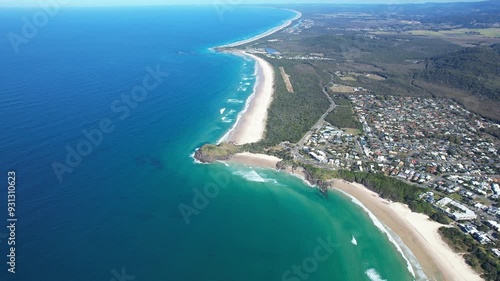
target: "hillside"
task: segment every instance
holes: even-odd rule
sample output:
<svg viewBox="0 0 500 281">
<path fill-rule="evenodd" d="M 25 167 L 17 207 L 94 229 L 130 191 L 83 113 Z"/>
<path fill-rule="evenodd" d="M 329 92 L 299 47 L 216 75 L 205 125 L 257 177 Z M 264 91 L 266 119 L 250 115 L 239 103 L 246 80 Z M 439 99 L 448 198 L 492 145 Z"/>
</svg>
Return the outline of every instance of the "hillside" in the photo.
<svg viewBox="0 0 500 281">
<path fill-rule="evenodd" d="M 498 100 L 500 88 L 500 54 L 498 51 L 498 45 L 493 47 L 487 48 L 482 47 L 468 48 L 455 52 L 430 58 L 427 62 L 426 69 L 418 73 L 416 77 L 431 83 L 437 83 L 437 84 L 466 91 L 472 95 L 482 96 Z"/>
</svg>

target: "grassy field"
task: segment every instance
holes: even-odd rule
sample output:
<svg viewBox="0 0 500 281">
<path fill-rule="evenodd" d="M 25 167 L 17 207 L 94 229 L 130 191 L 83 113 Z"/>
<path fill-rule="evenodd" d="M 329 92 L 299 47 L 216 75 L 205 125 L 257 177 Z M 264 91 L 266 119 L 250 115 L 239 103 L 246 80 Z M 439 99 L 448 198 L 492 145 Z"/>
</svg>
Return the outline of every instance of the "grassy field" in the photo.
<svg viewBox="0 0 500 281">
<path fill-rule="evenodd" d="M 285 67 L 279 67 L 281 74 L 282 78 L 284 81 L 287 89 L 289 93 L 294 93 L 293 85 L 292 84 L 290 79 L 290 75 L 287 74 L 284 68 Z"/>
<path fill-rule="evenodd" d="M 330 87 L 330 90 L 335 93 L 354 93 L 354 87 L 343 85 L 335 84 L 334 86 Z"/>
<path fill-rule="evenodd" d="M 342 128 L 342 130 L 346 133 L 353 135 L 360 135 L 362 133 L 361 130 L 353 128 Z"/>
<path fill-rule="evenodd" d="M 386 80 L 384 77 L 374 74 L 364 74 L 363 76 L 377 81 L 381 81 Z"/>
<path fill-rule="evenodd" d="M 340 80 L 347 81 L 356 81 L 356 78 L 351 76 L 343 76 L 338 78 L 342 79 Z"/>
</svg>

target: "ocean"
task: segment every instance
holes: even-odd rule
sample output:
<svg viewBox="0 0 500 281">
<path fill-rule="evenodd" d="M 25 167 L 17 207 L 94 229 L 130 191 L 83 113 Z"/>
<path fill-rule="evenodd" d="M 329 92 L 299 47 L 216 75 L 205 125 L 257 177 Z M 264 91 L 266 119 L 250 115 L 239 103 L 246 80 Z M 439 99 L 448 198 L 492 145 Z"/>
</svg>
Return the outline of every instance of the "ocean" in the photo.
<svg viewBox="0 0 500 281">
<path fill-rule="evenodd" d="M 206 7 L 62 8 L 51 15 L 39 8 L 0 9 L 0 115 L 0 161 L 2 184 L 0 195 L 0 280 L 84 281 L 165 280 L 199 281 L 312 280 L 413 280 L 405 259 L 364 210 L 341 193 L 331 192 L 327 198 L 294 176 L 270 170 L 223 164 L 202 165 L 195 163 L 191 155 L 196 148 L 207 142 L 215 143 L 232 127 L 255 83 L 254 63 L 239 57 L 214 52 L 209 48 L 254 36 L 280 24 L 295 15 L 290 11 L 266 8 L 229 6 L 223 8 Z M 10 247 L 7 243 L 7 171 L 16 172 L 15 274 L 7 272 Z"/>
</svg>

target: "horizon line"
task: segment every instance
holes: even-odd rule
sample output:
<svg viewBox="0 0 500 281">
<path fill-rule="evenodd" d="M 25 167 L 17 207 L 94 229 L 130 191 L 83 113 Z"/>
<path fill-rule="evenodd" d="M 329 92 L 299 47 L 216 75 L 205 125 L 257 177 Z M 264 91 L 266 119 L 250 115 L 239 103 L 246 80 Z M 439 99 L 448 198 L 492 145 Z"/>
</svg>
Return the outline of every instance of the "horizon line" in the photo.
<svg viewBox="0 0 500 281">
<path fill-rule="evenodd" d="M 371 2 L 351 3 L 353 2 L 344 3 L 340 2 L 336 3 L 314 2 L 279 3 L 240 3 L 230 4 L 233 6 L 282 6 L 305 5 L 321 5 L 325 6 L 348 5 L 356 6 L 363 5 L 390 5 L 394 6 L 399 5 L 414 5 L 437 4 L 467 3 L 495 2 L 492 0 L 464 0 L 441 2 L 432 1 L 422 2 L 413 2 L 419 0 L 415 0 L 404 3 L 394 3 L 390 4 L 382 2 L 378 3 Z M 143 4 L 139 3 L 109 4 L 92 4 L 88 5 L 84 4 L 59 4 L 59 7 L 86 8 L 115 7 L 163 7 L 180 6 L 178 7 L 187 6 L 196 6 L 203 7 L 216 5 L 216 2 L 210 4 L 190 3 L 187 4 L 175 3 L 170 4 L 166 3 L 157 3 Z M 30 4 L 8 3 L 0 4 L 0 8 L 28 8 L 43 7 L 41 2 Z"/>
</svg>

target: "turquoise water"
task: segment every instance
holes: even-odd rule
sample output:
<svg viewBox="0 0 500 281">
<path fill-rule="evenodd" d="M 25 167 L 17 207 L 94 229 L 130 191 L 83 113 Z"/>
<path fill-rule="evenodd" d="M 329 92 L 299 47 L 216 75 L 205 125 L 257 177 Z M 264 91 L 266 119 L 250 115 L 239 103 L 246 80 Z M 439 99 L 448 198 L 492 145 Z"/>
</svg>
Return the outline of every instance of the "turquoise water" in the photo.
<svg viewBox="0 0 500 281">
<path fill-rule="evenodd" d="M 0 111 L 2 115 L 0 142 L 2 174 L 15 169 L 17 176 L 17 274 L 0 273 L 2 280 L 121 280 L 115 275 L 124 271 L 132 280 L 239 280 L 413 280 L 404 259 L 364 212 L 343 195 L 332 193 L 327 199 L 295 177 L 273 171 L 237 166 L 195 164 L 189 155 L 204 142 L 215 142 L 231 128 L 253 87 L 254 63 L 235 56 L 210 52 L 210 47 L 254 36 L 292 17 L 293 13 L 276 9 L 234 8 L 221 16 L 211 7 L 91 9 L 63 9 L 15 52 L 6 36 L 0 42 Z M 0 9 L 0 34 L 22 33 L 23 17 L 32 18 L 37 9 Z M 3 240 L 0 244 L 1 260 L 8 249 Z M 5 209 L 6 193 L 0 194 L 0 207 Z M 5 221 L 6 212 L 1 211 L 1 221 Z M 130 100 L 132 90 L 138 99 Z"/>
</svg>

